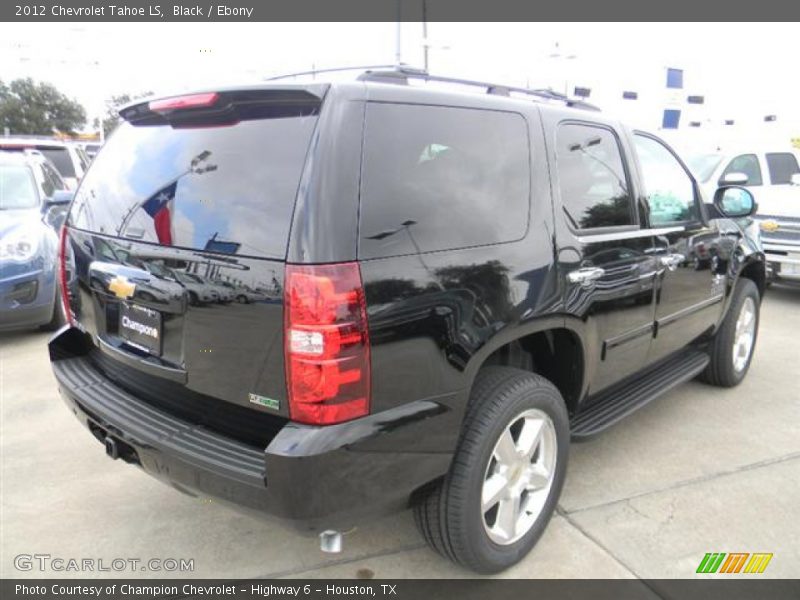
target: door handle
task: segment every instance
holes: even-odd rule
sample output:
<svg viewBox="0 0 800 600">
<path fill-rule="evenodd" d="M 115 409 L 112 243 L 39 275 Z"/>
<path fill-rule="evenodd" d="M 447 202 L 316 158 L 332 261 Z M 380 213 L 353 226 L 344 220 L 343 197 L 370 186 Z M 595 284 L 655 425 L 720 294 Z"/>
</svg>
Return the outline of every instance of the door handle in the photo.
<svg viewBox="0 0 800 600">
<path fill-rule="evenodd" d="M 595 267 L 589 267 L 587 268 L 583 268 L 572 271 L 567 274 L 567 280 L 571 283 L 587 284 L 600 278 L 605 274 L 605 270 L 603 268 Z"/>
<path fill-rule="evenodd" d="M 670 271 L 674 271 L 681 264 L 686 261 L 686 257 L 682 254 L 674 253 L 676 254 L 670 254 L 660 257 L 660 261 L 661 265 L 667 267 Z"/>
</svg>

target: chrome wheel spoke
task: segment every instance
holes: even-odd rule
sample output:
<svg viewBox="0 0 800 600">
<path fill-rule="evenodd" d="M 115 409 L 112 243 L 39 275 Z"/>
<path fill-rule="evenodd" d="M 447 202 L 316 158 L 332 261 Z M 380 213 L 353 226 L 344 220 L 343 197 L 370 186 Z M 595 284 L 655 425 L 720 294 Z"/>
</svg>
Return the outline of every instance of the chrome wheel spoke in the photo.
<svg viewBox="0 0 800 600">
<path fill-rule="evenodd" d="M 533 456 L 539 444 L 544 426 L 544 422 L 541 419 L 527 418 L 524 420 L 522 428 L 519 434 L 518 440 L 516 445 L 518 450 L 525 456 L 529 458 Z"/>
<path fill-rule="evenodd" d="M 741 371 L 747 366 L 753 347 L 755 339 L 756 315 L 756 309 L 754 301 L 748 297 L 743 304 L 738 315 L 734 332 L 734 339 L 732 353 L 733 366 L 736 371 Z"/>
<path fill-rule="evenodd" d="M 508 481 L 505 477 L 499 474 L 494 474 L 489 479 L 484 482 L 482 493 L 482 510 L 484 513 L 488 511 L 498 503 L 507 493 Z"/>
<path fill-rule="evenodd" d="M 528 482 L 526 488 L 533 491 L 539 490 L 547 487 L 550 481 L 551 475 L 549 471 L 543 465 L 537 464 L 533 464 L 528 468 L 526 473 Z"/>
<path fill-rule="evenodd" d="M 494 454 L 500 464 L 503 465 L 508 466 L 514 463 L 518 460 L 518 455 L 516 445 L 512 435 L 511 431 L 508 427 L 501 436 L 496 445 Z"/>
<path fill-rule="evenodd" d="M 502 500 L 499 505 L 495 527 L 501 530 L 506 537 L 511 538 L 515 536 L 517 532 L 517 525 L 520 515 L 520 509 L 521 499 L 520 495 L 516 494 L 511 497 Z"/>
</svg>

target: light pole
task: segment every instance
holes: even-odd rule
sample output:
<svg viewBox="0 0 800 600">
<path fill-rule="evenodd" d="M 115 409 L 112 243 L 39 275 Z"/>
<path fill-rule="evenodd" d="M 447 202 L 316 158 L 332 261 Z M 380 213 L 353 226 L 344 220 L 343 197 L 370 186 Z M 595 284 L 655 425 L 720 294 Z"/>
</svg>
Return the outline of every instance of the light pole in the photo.
<svg viewBox="0 0 800 600">
<path fill-rule="evenodd" d="M 578 58 L 576 54 L 564 54 L 560 48 L 560 43 L 555 41 L 554 51 L 549 54 L 547 58 L 552 60 L 556 60 L 560 64 L 565 67 L 566 66 L 565 61 L 574 60 Z M 563 75 L 564 87 L 564 93 L 567 97 L 570 95 L 568 91 L 569 81 L 565 70 Z"/>
<path fill-rule="evenodd" d="M 395 62 L 396 66 L 402 64 L 402 49 L 401 45 L 402 25 L 402 0 L 397 0 L 397 10 L 396 33 Z"/>
</svg>

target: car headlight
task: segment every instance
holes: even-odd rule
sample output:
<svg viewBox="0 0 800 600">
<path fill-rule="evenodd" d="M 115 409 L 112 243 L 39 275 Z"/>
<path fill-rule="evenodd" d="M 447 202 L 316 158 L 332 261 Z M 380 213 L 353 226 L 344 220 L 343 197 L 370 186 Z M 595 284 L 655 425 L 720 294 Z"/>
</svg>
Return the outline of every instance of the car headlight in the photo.
<svg viewBox="0 0 800 600">
<path fill-rule="evenodd" d="M 13 233 L 0 239 L 0 260 L 10 260 L 19 262 L 23 262 L 29 260 L 35 256 L 38 250 L 39 244 L 39 236 L 31 232 L 25 231 Z"/>
</svg>

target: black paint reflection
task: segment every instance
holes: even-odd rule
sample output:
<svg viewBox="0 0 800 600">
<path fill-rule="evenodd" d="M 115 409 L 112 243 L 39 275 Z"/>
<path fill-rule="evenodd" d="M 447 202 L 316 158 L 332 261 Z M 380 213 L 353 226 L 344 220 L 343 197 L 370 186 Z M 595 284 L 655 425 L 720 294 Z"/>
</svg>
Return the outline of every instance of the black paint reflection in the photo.
<svg viewBox="0 0 800 600">
<path fill-rule="evenodd" d="M 282 324 L 283 263 L 278 261 L 153 245 L 127 239 L 111 238 L 71 229 L 70 246 L 74 256 L 76 285 L 72 294 L 71 305 L 80 326 L 93 335 L 99 350 L 143 372 L 182 382 L 187 392 L 197 392 L 241 405 L 249 405 L 249 393 L 282 400 L 285 396 L 283 365 Z M 127 385 L 138 376 L 134 373 L 125 381 Z"/>
</svg>

